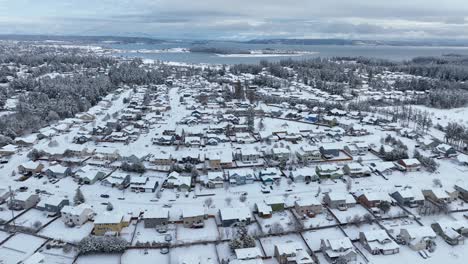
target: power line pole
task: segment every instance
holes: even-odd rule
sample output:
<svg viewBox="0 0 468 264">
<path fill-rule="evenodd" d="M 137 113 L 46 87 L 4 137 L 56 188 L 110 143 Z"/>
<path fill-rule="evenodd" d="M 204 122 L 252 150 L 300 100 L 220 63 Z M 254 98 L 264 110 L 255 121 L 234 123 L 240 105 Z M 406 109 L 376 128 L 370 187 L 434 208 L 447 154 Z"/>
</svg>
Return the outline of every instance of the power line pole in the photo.
<svg viewBox="0 0 468 264">
<path fill-rule="evenodd" d="M 10 199 L 10 206 L 13 206 L 14 195 L 14 191 L 13 193 L 11 186 L 9 186 L 9 191 L 10 195 L 9 193 Z M 12 216 L 13 229 L 16 230 L 15 218 L 14 213 L 14 211 L 11 207 L 10 209 Z"/>
</svg>

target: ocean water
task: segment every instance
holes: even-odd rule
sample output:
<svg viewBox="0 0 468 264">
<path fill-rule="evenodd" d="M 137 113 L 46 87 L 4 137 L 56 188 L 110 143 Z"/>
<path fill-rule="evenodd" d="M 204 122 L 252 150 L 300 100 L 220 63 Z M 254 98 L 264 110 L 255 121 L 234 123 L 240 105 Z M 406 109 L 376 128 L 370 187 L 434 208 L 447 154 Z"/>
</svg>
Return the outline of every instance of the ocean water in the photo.
<svg viewBox="0 0 468 264">
<path fill-rule="evenodd" d="M 120 50 L 116 55 L 131 57 L 139 57 L 149 59 L 187 63 L 229 64 L 250 63 L 257 63 L 262 60 L 273 61 L 277 61 L 289 58 L 296 60 L 300 60 L 318 57 L 359 56 L 386 59 L 397 61 L 409 60 L 415 57 L 424 56 L 440 56 L 446 54 L 457 54 L 468 55 L 468 47 L 434 47 L 412 46 L 349 46 L 327 45 L 287 45 L 275 44 L 271 45 L 259 44 L 249 44 L 225 42 L 215 42 L 202 45 L 194 45 L 189 43 L 179 42 L 174 43 L 156 44 L 109 44 L 108 47 Z M 229 48 L 239 50 L 260 50 L 269 48 L 278 50 L 299 51 L 308 52 L 308 54 L 289 56 L 277 56 L 273 55 L 269 56 L 220 56 L 216 54 L 208 53 L 195 53 L 165 52 L 161 50 L 168 49 L 189 48 L 195 46 L 201 46 L 221 48 Z"/>
</svg>

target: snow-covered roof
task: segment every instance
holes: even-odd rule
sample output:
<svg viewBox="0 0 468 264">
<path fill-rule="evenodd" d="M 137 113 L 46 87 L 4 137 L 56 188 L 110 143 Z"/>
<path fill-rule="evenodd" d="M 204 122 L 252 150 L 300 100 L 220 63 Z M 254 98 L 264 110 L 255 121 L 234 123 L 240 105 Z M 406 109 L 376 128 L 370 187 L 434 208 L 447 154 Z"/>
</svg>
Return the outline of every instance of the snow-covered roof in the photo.
<svg viewBox="0 0 468 264">
<path fill-rule="evenodd" d="M 144 219 L 167 219 L 169 216 L 169 210 L 168 210 L 164 208 L 153 208 L 153 209 L 146 211 L 143 216 Z"/>
<path fill-rule="evenodd" d="M 253 248 L 245 248 L 235 249 L 236 258 L 240 260 L 244 260 L 258 258 L 262 257 L 263 255 L 260 250 L 260 249 L 256 247 L 251 247 Z"/>
<path fill-rule="evenodd" d="M 249 208 L 244 206 L 240 206 L 242 207 L 230 208 L 221 208 L 220 211 L 221 219 L 224 220 L 231 220 L 246 219 L 250 219 L 251 217 L 251 213 Z"/>
</svg>

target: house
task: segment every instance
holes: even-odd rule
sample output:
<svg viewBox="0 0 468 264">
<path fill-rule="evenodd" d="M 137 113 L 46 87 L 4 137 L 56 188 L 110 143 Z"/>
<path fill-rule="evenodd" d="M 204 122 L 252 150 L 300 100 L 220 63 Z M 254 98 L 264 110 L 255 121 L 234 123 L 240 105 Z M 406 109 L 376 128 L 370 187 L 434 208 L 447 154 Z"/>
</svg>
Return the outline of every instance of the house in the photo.
<svg viewBox="0 0 468 264">
<path fill-rule="evenodd" d="M 260 158 L 260 153 L 254 149 L 248 148 L 244 148 L 240 150 L 240 154 L 238 156 L 241 161 L 245 163 L 257 163 L 259 158 Z"/>
<path fill-rule="evenodd" d="M 27 192 L 20 192 L 13 195 L 10 201 L 8 201 L 8 207 L 13 210 L 25 210 L 33 207 L 38 203 L 40 199 L 38 195 Z"/>
<path fill-rule="evenodd" d="M 45 260 L 46 259 L 45 255 L 39 252 L 36 252 L 25 259 L 25 260 L 18 262 L 18 264 L 42 264 L 46 263 Z"/>
<path fill-rule="evenodd" d="M 224 185 L 224 175 L 222 171 L 209 171 L 206 177 L 205 181 L 205 185 L 209 188 L 222 188 Z"/>
<path fill-rule="evenodd" d="M 189 191 L 191 188 L 192 179 L 191 176 L 183 176 L 178 173 L 179 172 L 173 171 L 168 176 L 165 183 L 165 186 L 169 188 L 176 188 L 180 191 Z"/>
<path fill-rule="evenodd" d="M 273 148 L 271 153 L 273 158 L 274 159 L 278 161 L 282 161 L 284 162 L 288 161 L 291 155 L 291 151 L 289 149 L 285 148 L 280 148 L 281 147 L 277 148 Z"/>
<path fill-rule="evenodd" d="M 225 227 L 229 227 L 235 225 L 239 223 L 250 224 L 251 220 L 251 213 L 249 208 L 242 206 L 244 207 L 228 208 L 223 208 L 219 210 L 219 214 L 222 226 Z"/>
<path fill-rule="evenodd" d="M 396 168 L 395 164 L 393 162 L 389 161 L 383 161 L 379 162 L 376 162 L 370 163 L 369 167 L 371 170 L 371 171 L 381 175 L 390 175 Z"/>
<path fill-rule="evenodd" d="M 273 183 L 281 178 L 281 173 L 278 168 L 270 167 L 268 168 L 262 169 L 258 174 L 259 178 L 261 179 L 264 184 L 269 185 L 273 184 Z"/>
<path fill-rule="evenodd" d="M 296 153 L 297 156 L 300 162 L 305 163 L 321 160 L 322 155 L 318 147 L 316 146 L 304 145 L 306 146 L 301 146 L 301 147 Z"/>
<path fill-rule="evenodd" d="M 352 177 L 363 177 L 370 176 L 371 174 L 371 172 L 369 168 L 360 164 L 361 163 L 347 163 L 343 168 L 344 173 L 349 176 Z"/>
<path fill-rule="evenodd" d="M 326 144 L 328 145 L 324 145 L 319 148 L 320 152 L 325 159 L 332 159 L 336 157 L 339 157 L 341 149 L 343 148 L 337 144 Z"/>
<path fill-rule="evenodd" d="M 157 180 L 155 179 L 142 176 L 132 176 L 130 180 L 130 190 L 134 192 L 155 192 L 159 184 Z"/>
<path fill-rule="evenodd" d="M 89 220 L 93 219 L 93 218 L 95 214 L 91 207 L 87 204 L 79 204 L 81 205 L 73 206 L 67 205 L 62 208 L 61 213 L 61 218 L 64 223 L 69 226 L 81 226 Z"/>
<path fill-rule="evenodd" d="M 403 241 L 413 250 L 418 251 L 428 249 L 434 245 L 434 240 L 436 239 L 436 235 L 434 231 L 428 226 L 421 226 L 417 227 L 403 228 L 400 231 L 399 238 Z"/>
<path fill-rule="evenodd" d="M 187 147 L 198 147 L 202 145 L 202 139 L 200 137 L 194 136 L 186 136 L 184 142 Z"/>
<path fill-rule="evenodd" d="M 153 164 L 163 166 L 170 166 L 174 162 L 177 160 L 173 158 L 171 153 L 168 153 L 164 151 L 162 151 L 151 157 L 150 160 Z"/>
<path fill-rule="evenodd" d="M 360 203 L 368 208 L 378 207 L 383 201 L 391 203 L 391 199 L 387 193 L 380 192 L 374 191 L 370 192 L 366 191 L 366 192 L 357 193 L 356 195 L 359 202 Z"/>
<path fill-rule="evenodd" d="M 146 211 L 143 215 L 144 228 L 156 228 L 162 226 L 167 226 L 169 223 L 169 212 L 167 209 L 161 208 L 153 208 L 152 210 L 148 211 Z"/>
<path fill-rule="evenodd" d="M 320 214 L 323 208 L 321 203 L 316 199 L 313 197 L 303 197 L 294 202 L 294 206 L 295 210 L 299 216 L 304 216 L 313 217 L 318 214 Z"/>
<path fill-rule="evenodd" d="M 443 143 L 436 146 L 433 150 L 433 152 L 447 158 L 453 157 L 457 156 L 458 153 L 457 152 L 453 147 L 447 144 Z"/>
<path fill-rule="evenodd" d="M 314 264 L 315 262 L 299 242 L 292 242 L 288 242 L 280 244 L 276 244 L 274 250 L 274 256 L 279 264 Z"/>
<path fill-rule="evenodd" d="M 357 254 L 351 241 L 348 237 L 337 239 L 321 239 L 321 244 L 320 248 L 326 259 L 331 263 L 337 263 L 338 259 L 345 260 L 344 263 L 356 261 L 357 259 Z"/>
<path fill-rule="evenodd" d="M 205 211 L 203 207 L 199 207 L 196 206 L 192 207 L 184 208 L 182 214 L 183 223 L 184 227 L 189 228 L 200 228 L 204 226 L 204 221 L 206 217 L 206 215 Z"/>
<path fill-rule="evenodd" d="M 273 211 L 271 206 L 266 204 L 265 202 L 260 202 L 256 203 L 256 209 L 259 216 L 263 218 L 269 218 L 273 215 L 272 214 Z"/>
<path fill-rule="evenodd" d="M 264 202 L 271 207 L 274 212 L 277 211 L 283 211 L 285 207 L 285 203 L 283 197 L 277 196 L 270 196 L 266 198 L 265 198 Z"/>
<path fill-rule="evenodd" d="M 309 182 L 318 180 L 319 178 L 316 174 L 314 170 L 310 168 L 304 167 L 300 168 L 296 168 L 296 169 L 289 172 L 289 178 L 290 178 L 295 182 Z"/>
<path fill-rule="evenodd" d="M 33 161 L 29 161 L 27 162 L 22 164 L 18 166 L 18 169 L 19 173 L 24 174 L 29 174 L 40 173 L 43 171 L 44 167 L 45 166 L 41 163 Z"/>
<path fill-rule="evenodd" d="M 4 188 L 0 188 L 0 204 L 2 204 L 7 201 L 10 197 L 11 193 L 10 191 Z"/>
<path fill-rule="evenodd" d="M 251 134 L 247 132 L 240 132 L 235 134 L 235 139 L 237 143 L 242 144 L 252 143 L 255 142 L 255 138 L 251 136 Z"/>
<path fill-rule="evenodd" d="M 59 164 L 51 166 L 45 171 L 45 172 L 48 177 L 51 178 L 56 178 L 60 179 L 68 176 L 71 175 L 71 168 L 63 166 Z"/>
<path fill-rule="evenodd" d="M 10 156 L 16 153 L 18 149 L 18 147 L 14 145 L 10 144 L 9 144 L 0 148 L 0 157 Z"/>
<path fill-rule="evenodd" d="M 394 151 L 394 148 L 390 147 L 392 146 L 384 145 L 383 144 L 379 146 L 375 145 L 371 145 L 371 152 L 379 157 L 383 158 L 384 157 L 388 154 Z"/>
<path fill-rule="evenodd" d="M 424 204 L 424 197 L 421 191 L 414 190 L 412 189 L 407 189 L 403 190 L 396 191 L 390 194 L 390 196 L 396 200 L 400 205 L 406 206 L 412 208 L 420 206 Z"/>
<path fill-rule="evenodd" d="M 410 159 L 402 159 L 397 161 L 398 165 L 400 165 L 406 172 L 410 172 L 417 171 L 421 170 L 421 164 L 418 159 L 412 158 Z"/>
<path fill-rule="evenodd" d="M 463 201 L 468 202 L 468 184 L 455 184 L 454 188 L 458 191 L 458 195 Z"/>
<path fill-rule="evenodd" d="M 86 165 L 75 172 L 75 177 L 80 183 L 87 184 L 93 184 L 99 180 L 103 179 L 106 175 L 106 173 L 102 171 L 97 167 Z"/>
<path fill-rule="evenodd" d="M 76 114 L 76 117 L 84 122 L 92 122 L 96 117 L 92 114 L 84 112 L 85 113 L 80 113 Z"/>
<path fill-rule="evenodd" d="M 365 143 L 353 143 L 355 144 L 350 144 L 345 146 L 344 149 L 345 152 L 352 156 L 359 156 L 366 155 L 368 152 L 369 146 Z"/>
<path fill-rule="evenodd" d="M 373 255 L 380 255 L 378 254 L 386 255 L 399 253 L 399 247 L 397 243 L 392 240 L 384 230 L 372 230 L 359 233 L 359 239 L 363 246 Z"/>
<path fill-rule="evenodd" d="M 101 181 L 101 185 L 109 187 L 116 187 L 120 189 L 123 189 L 128 187 L 130 183 L 130 175 L 125 173 L 121 173 L 115 172 Z"/>
<path fill-rule="evenodd" d="M 29 135 L 31 136 L 23 137 L 16 137 L 14 143 L 18 146 L 26 146 L 24 147 L 35 145 L 33 144 L 37 143 L 37 137 L 33 134 Z"/>
<path fill-rule="evenodd" d="M 451 202 L 451 198 L 443 189 L 437 188 L 433 188 L 435 189 L 424 189 L 423 188 L 422 193 L 425 199 L 430 200 L 437 203 L 449 203 Z"/>
<path fill-rule="evenodd" d="M 235 253 L 237 261 L 238 260 L 246 260 L 244 261 L 251 260 L 255 260 L 260 259 L 264 256 L 263 255 L 261 251 L 258 247 L 253 247 L 251 248 L 243 248 L 235 249 Z M 251 262 L 246 262 L 246 264 L 249 263 Z M 251 263 L 254 264 L 254 262 Z"/>
<path fill-rule="evenodd" d="M 460 155 L 457 155 L 456 159 L 459 164 L 463 166 L 468 166 L 468 155 L 462 154 L 458 154 Z"/>
<path fill-rule="evenodd" d="M 254 177 L 252 173 L 242 172 L 229 172 L 229 183 L 233 185 L 239 185 L 252 184 L 254 181 Z"/>
<path fill-rule="evenodd" d="M 227 169 L 225 168 L 231 168 L 233 165 L 233 159 L 232 152 L 229 152 L 225 151 L 220 153 L 220 164 L 221 168 Z"/>
<path fill-rule="evenodd" d="M 422 149 L 430 150 L 434 150 L 440 143 L 440 141 L 436 139 L 427 137 L 420 137 L 422 138 L 418 138 L 417 141 Z"/>
<path fill-rule="evenodd" d="M 130 215 L 125 215 L 118 213 L 112 212 L 114 213 L 107 213 L 107 212 L 98 215 L 94 221 L 94 226 L 93 233 L 98 236 L 105 235 L 119 235 L 123 228 L 128 226 L 130 222 Z"/>
<path fill-rule="evenodd" d="M 163 135 L 156 137 L 152 138 L 152 143 L 156 145 L 167 146 L 173 145 L 176 139 L 174 135 Z"/>
<path fill-rule="evenodd" d="M 44 199 L 43 199 L 37 204 L 36 208 L 41 211 L 47 212 L 48 214 L 52 216 L 60 214 L 61 211 L 64 206 L 68 206 L 69 204 L 69 200 L 65 198 L 56 196 L 51 196 L 51 197 Z"/>
<path fill-rule="evenodd" d="M 347 210 L 348 208 L 353 207 L 356 205 L 356 201 L 352 195 L 348 193 L 338 192 L 334 191 L 336 192 L 329 192 L 324 195 L 323 201 L 329 208 L 333 209 L 337 209 L 343 211 Z"/>
<path fill-rule="evenodd" d="M 335 165 L 331 164 L 321 164 L 316 167 L 316 173 L 321 179 L 326 178 L 334 179 L 339 178 L 343 176 L 342 170 Z"/>
<path fill-rule="evenodd" d="M 468 228 L 467 224 L 460 221 L 453 221 L 448 220 L 444 221 L 440 221 L 430 225 L 432 229 L 433 229 L 435 233 L 442 237 L 449 245 L 457 245 L 464 244 L 465 237 L 468 236 Z"/>
</svg>

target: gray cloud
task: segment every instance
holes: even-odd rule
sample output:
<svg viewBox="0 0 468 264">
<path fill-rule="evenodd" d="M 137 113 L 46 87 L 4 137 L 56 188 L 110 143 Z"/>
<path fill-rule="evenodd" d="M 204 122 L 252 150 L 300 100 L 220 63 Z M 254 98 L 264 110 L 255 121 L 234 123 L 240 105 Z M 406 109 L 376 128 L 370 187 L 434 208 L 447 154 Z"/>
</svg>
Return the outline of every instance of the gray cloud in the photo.
<svg viewBox="0 0 468 264">
<path fill-rule="evenodd" d="M 71 0 L 18 0 L 12 1 L 0 0 L 0 33 L 31 33 L 54 34 L 138 35 L 180 38 L 188 37 L 205 38 L 230 38 L 287 37 L 295 38 L 309 37 L 393 38 L 397 37 L 414 38 L 420 37 L 431 38 L 468 38 L 468 2 L 464 0 L 447 0 L 443 3 L 435 0 L 395 0 L 391 1 L 359 0 L 346 1 L 340 0 L 296 0 L 292 3 L 282 0 L 205 0 L 201 1 L 179 0 L 102 0 L 98 1 L 88 0 L 75 1 Z"/>
</svg>

